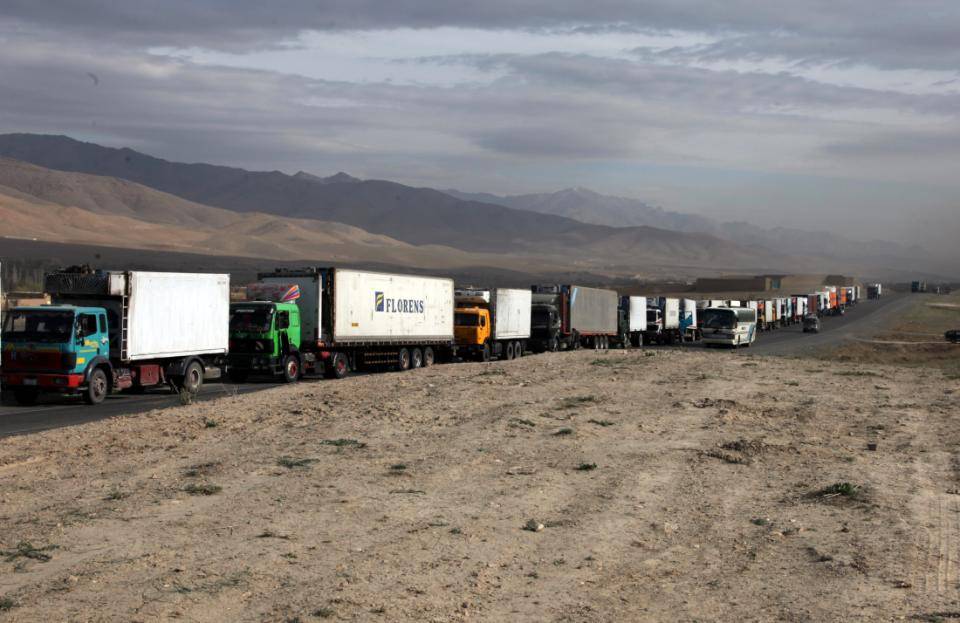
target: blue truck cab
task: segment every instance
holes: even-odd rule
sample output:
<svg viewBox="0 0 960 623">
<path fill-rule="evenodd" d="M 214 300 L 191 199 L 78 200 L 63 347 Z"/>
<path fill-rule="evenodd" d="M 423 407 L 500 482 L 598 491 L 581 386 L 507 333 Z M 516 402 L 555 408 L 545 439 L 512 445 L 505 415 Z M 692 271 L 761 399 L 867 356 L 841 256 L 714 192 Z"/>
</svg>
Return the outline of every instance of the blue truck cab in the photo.
<svg viewBox="0 0 960 623">
<path fill-rule="evenodd" d="M 106 309 L 98 307 L 81 307 L 69 305 L 47 305 L 32 307 L 18 307 L 9 311 L 3 327 L 2 382 L 4 390 L 11 390 L 19 404 L 34 404 L 41 392 L 71 394 L 80 394 L 90 404 L 101 402 L 109 391 L 107 375 L 99 366 L 106 365 L 109 370 L 110 342 Z"/>
</svg>

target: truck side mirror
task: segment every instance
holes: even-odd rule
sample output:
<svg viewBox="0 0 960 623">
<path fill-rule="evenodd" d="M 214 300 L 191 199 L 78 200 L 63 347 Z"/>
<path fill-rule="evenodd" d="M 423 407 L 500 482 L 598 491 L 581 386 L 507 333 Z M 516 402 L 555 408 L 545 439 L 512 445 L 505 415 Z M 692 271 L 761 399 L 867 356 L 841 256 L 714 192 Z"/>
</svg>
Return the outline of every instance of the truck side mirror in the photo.
<svg viewBox="0 0 960 623">
<path fill-rule="evenodd" d="M 277 326 L 278 330 L 286 329 L 289 328 L 289 312 L 280 312 L 277 317 Z"/>
</svg>

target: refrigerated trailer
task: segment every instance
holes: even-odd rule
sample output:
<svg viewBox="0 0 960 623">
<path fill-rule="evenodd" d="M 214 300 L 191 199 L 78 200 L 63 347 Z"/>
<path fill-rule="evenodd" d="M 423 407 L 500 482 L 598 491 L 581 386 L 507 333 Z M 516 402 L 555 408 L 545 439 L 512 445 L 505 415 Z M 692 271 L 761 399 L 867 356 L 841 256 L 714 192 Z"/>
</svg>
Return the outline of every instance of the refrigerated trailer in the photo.
<svg viewBox="0 0 960 623">
<path fill-rule="evenodd" d="M 532 294 L 532 321 L 530 345 L 532 349 L 540 352 L 580 348 L 584 346 L 605 349 L 618 336 L 619 297 L 616 291 L 572 285 L 535 285 L 531 287 Z"/>
<path fill-rule="evenodd" d="M 646 330 L 648 298 L 640 296 L 621 296 L 618 314 L 618 335 L 615 342 L 622 348 L 627 348 L 631 346 L 638 347 L 643 345 L 643 332 Z"/>
<path fill-rule="evenodd" d="M 317 267 L 304 269 L 280 269 L 259 275 L 259 281 L 266 283 L 294 284 L 300 288 L 300 297 L 295 301 L 300 309 L 301 345 L 297 355 L 305 372 L 322 373 L 329 378 L 343 378 L 352 370 L 386 367 L 401 370 L 432 365 L 434 361 L 452 356 L 454 345 L 454 287 L 452 279 L 405 275 L 340 268 Z"/>
<path fill-rule="evenodd" d="M 46 274 L 44 290 L 51 298 L 51 305 L 11 309 L 4 324 L 3 383 L 23 405 L 35 402 L 41 393 L 81 395 L 88 404 L 100 404 L 111 392 L 165 385 L 196 394 L 205 378 L 218 377 L 228 351 L 229 275 L 148 272 L 94 271 L 78 268 Z"/>
<path fill-rule="evenodd" d="M 487 361 L 494 357 L 508 360 L 522 356 L 531 333 L 532 291 L 523 289 L 498 288 L 494 289 L 459 289 L 455 291 L 455 318 L 454 323 L 456 350 L 458 356 Z"/>
</svg>

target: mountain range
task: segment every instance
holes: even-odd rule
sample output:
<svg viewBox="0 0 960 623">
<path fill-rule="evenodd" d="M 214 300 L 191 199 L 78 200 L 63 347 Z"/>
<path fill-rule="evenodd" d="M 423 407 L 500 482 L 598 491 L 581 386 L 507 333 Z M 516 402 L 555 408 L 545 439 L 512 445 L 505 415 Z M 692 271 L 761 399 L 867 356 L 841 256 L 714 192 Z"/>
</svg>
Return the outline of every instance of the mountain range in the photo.
<svg viewBox="0 0 960 623">
<path fill-rule="evenodd" d="M 418 188 L 383 180 L 362 180 L 341 172 L 325 178 L 305 172 L 255 171 L 208 164 L 171 162 L 126 148 L 118 149 L 51 135 L 0 134 L 0 209 L 5 210 L 0 235 L 100 244 L 111 239 L 116 246 L 166 248 L 242 256 L 316 261 L 373 259 L 390 265 L 444 268 L 470 265 L 517 269 L 580 271 L 635 278 L 745 272 L 839 271 L 872 267 L 883 270 L 884 257 L 865 260 L 811 253 L 801 246 L 782 243 L 801 234 L 759 230 L 751 237 L 728 235 L 727 226 L 702 217 L 670 212 L 631 199 L 608 197 L 583 189 L 512 197 Z"/>
</svg>

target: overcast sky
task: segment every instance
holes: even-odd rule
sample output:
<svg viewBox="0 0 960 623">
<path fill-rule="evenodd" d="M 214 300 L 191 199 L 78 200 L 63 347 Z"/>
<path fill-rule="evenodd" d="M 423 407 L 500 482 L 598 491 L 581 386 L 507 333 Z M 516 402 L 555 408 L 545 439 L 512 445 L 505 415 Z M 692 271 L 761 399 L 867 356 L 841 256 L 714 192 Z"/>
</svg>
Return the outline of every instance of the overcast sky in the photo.
<svg viewBox="0 0 960 623">
<path fill-rule="evenodd" d="M 960 230 L 960 8 L 958 0 L 747 1 L 743 0 L 550 0 L 459 2 L 440 0 L 252 2 L 248 0 L 123 0 L 3 0 L 0 13 L 0 131 L 59 133 L 112 146 L 126 146 L 169 159 L 326 174 L 340 171 L 420 185 L 500 193 L 538 192 L 576 186 L 637 198 L 673 210 L 772 225 L 843 229 L 856 237 L 881 236 L 955 246 Z"/>
</svg>

